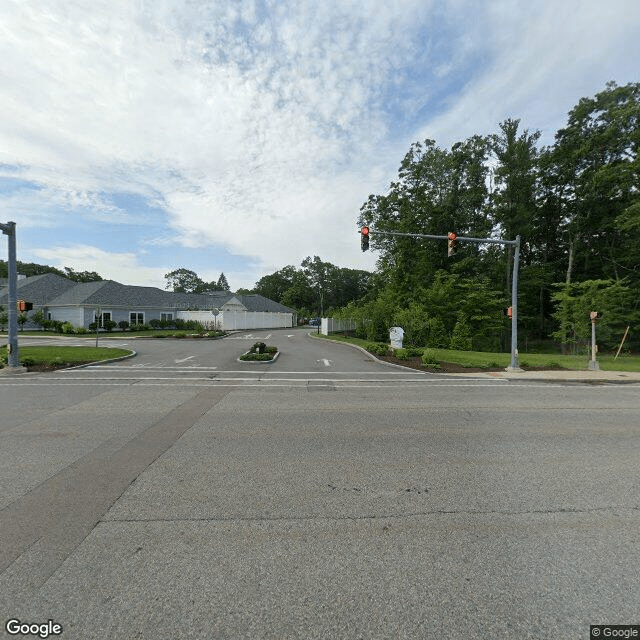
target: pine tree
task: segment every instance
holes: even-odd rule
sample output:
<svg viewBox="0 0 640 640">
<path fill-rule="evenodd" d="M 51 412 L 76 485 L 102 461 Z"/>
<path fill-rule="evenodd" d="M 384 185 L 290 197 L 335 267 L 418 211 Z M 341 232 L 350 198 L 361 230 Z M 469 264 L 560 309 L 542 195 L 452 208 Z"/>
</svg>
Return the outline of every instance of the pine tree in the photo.
<svg viewBox="0 0 640 640">
<path fill-rule="evenodd" d="M 222 272 L 217 282 L 218 289 L 222 291 L 229 291 L 230 289 L 227 279 L 224 273 Z"/>
</svg>

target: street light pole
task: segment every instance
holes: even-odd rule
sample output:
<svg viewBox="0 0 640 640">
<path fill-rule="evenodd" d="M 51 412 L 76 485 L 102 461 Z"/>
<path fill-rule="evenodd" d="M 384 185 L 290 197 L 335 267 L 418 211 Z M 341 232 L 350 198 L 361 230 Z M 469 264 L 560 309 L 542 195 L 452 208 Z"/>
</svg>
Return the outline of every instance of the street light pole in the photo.
<svg viewBox="0 0 640 640">
<path fill-rule="evenodd" d="M 517 234 L 515 244 L 512 283 L 512 325 L 511 348 L 511 363 L 508 370 L 520 370 L 518 359 L 517 336 L 517 300 L 518 278 L 519 264 L 520 242 L 520 236 Z"/>
</svg>

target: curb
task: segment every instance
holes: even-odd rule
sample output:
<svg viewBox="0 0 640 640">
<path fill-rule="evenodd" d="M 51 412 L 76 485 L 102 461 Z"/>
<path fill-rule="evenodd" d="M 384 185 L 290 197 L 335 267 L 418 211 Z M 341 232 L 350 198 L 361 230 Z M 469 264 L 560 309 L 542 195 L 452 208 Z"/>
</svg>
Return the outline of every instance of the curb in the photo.
<svg viewBox="0 0 640 640">
<path fill-rule="evenodd" d="M 66 371 L 71 370 L 80 369 L 101 364 L 116 362 L 128 359 L 136 356 L 137 352 L 133 350 L 129 354 L 115 358 L 105 360 L 101 360 L 83 364 L 65 368 L 61 369 Z"/>
<path fill-rule="evenodd" d="M 365 349 L 357 345 L 351 343 L 328 340 L 332 344 L 342 345 L 359 350 L 368 357 L 379 364 L 402 369 L 406 371 L 412 371 L 418 374 L 429 375 L 447 375 L 445 374 L 436 374 L 432 372 L 422 371 L 401 365 L 380 360 L 374 355 Z M 306 334 L 311 338 L 323 340 L 313 333 L 310 332 Z"/>
</svg>

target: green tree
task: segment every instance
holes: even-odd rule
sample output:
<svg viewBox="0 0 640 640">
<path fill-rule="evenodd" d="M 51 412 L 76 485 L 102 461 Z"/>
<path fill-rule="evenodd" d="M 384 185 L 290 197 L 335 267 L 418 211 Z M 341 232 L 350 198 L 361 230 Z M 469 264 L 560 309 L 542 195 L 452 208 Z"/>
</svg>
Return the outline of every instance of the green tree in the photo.
<svg viewBox="0 0 640 640">
<path fill-rule="evenodd" d="M 76 272 L 73 268 L 65 266 L 64 269 L 64 275 L 69 279 L 78 282 L 85 282 L 102 281 L 102 277 L 98 273 L 94 271 L 86 271 Z"/>
<path fill-rule="evenodd" d="M 256 283 L 254 288 L 254 292 L 265 297 L 284 304 L 283 299 L 284 294 L 293 284 L 294 275 L 296 274 L 296 269 L 293 265 L 288 265 L 277 271 L 272 274 L 266 275 L 259 279 Z"/>
<path fill-rule="evenodd" d="M 452 333 L 450 344 L 450 349 L 457 350 L 470 351 L 472 348 L 472 344 L 471 329 L 468 323 L 468 320 L 465 313 L 459 313 L 457 320 Z"/>
<path fill-rule="evenodd" d="M 317 311 L 317 301 L 313 290 L 305 274 L 301 271 L 297 271 L 293 274 L 291 286 L 282 294 L 281 303 L 286 306 L 299 310 L 307 308 Z"/>
<path fill-rule="evenodd" d="M 608 278 L 620 279 L 628 275 L 634 276 L 640 253 L 636 235 L 627 231 L 635 227 L 640 206 L 640 192 L 638 188 L 640 133 L 640 83 L 633 83 L 620 87 L 613 82 L 607 84 L 606 89 L 592 98 L 584 98 L 570 111 L 567 126 L 557 132 L 554 147 L 546 151 L 546 165 L 550 190 L 549 197 L 559 210 L 561 223 L 555 235 L 565 247 L 565 281 L 568 285 L 576 278 L 580 280 Z"/>
<path fill-rule="evenodd" d="M 559 328 L 553 334 L 554 338 L 561 342 L 565 350 L 576 353 L 580 346 L 588 347 L 591 339 L 591 330 L 590 311 L 602 312 L 602 317 L 597 323 L 597 341 L 602 349 L 611 349 L 621 339 L 627 326 L 640 327 L 640 314 L 638 307 L 640 292 L 639 288 L 630 285 L 629 281 L 615 280 L 592 280 L 579 283 L 559 284 L 553 298 L 558 303 L 554 314 Z"/>
<path fill-rule="evenodd" d="M 358 224 L 372 226 L 377 230 L 445 236 L 453 230 L 459 235 L 485 237 L 492 228 L 491 215 L 486 205 L 488 200 L 487 173 L 488 139 L 478 136 L 474 136 L 465 141 L 454 144 L 450 151 L 438 148 L 433 140 L 413 144 L 401 164 L 397 181 L 392 182 L 387 195 L 371 195 L 361 209 Z M 373 233 L 371 237 L 371 246 L 380 252 L 377 268 L 385 274 L 386 281 L 402 296 L 410 296 L 411 292 L 430 282 L 438 270 L 450 270 L 455 261 L 447 257 L 446 245 L 443 241 L 418 239 L 401 236 L 384 236 Z M 483 261 L 483 254 L 477 244 L 460 245 L 457 259 L 472 258 L 466 265 L 473 273 Z"/>
<path fill-rule="evenodd" d="M 217 285 L 220 291 L 229 291 L 230 289 L 227 279 L 224 273 L 222 272 L 217 282 Z"/>
<path fill-rule="evenodd" d="M 175 292 L 186 293 L 192 293 L 197 292 L 197 289 L 205 284 L 195 272 L 184 268 L 180 268 L 168 273 L 164 276 L 167 281 L 165 289 L 171 289 Z"/>
</svg>

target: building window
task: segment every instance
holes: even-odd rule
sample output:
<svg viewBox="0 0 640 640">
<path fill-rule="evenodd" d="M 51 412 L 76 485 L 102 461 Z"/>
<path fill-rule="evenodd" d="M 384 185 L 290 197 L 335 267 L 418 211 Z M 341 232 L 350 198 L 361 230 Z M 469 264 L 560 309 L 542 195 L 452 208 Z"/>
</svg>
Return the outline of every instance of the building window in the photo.
<svg viewBox="0 0 640 640">
<path fill-rule="evenodd" d="M 161 321 L 172 321 L 173 319 L 173 314 L 171 313 L 161 313 Z"/>
<path fill-rule="evenodd" d="M 111 312 L 102 312 L 99 319 L 99 326 L 100 328 L 104 328 L 104 323 L 110 321 L 111 321 L 112 317 L 110 316 L 112 316 Z"/>
<path fill-rule="evenodd" d="M 144 313 L 142 312 L 131 312 L 130 315 L 130 324 L 133 325 L 143 325 L 144 323 Z"/>
</svg>

